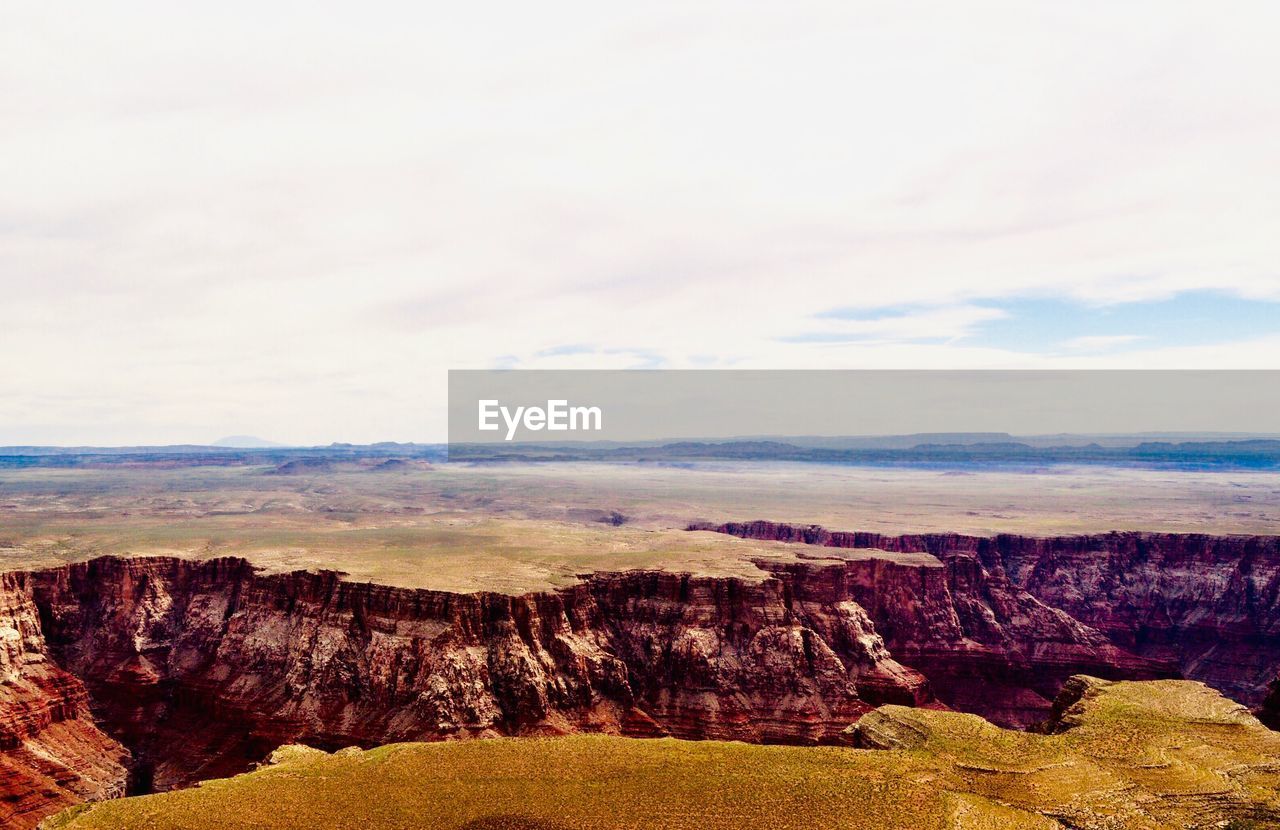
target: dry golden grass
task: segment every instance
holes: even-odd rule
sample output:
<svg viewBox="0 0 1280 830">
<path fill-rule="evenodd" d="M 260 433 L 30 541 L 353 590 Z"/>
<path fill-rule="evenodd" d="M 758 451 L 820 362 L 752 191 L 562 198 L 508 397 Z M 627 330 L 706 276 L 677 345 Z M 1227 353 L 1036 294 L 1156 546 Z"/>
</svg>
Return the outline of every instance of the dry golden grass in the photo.
<svg viewBox="0 0 1280 830">
<path fill-rule="evenodd" d="M 101 556 L 170 556 L 198 559 L 232 555 L 247 558 L 266 573 L 324 569 L 344 572 L 349 580 L 396 586 L 465 592 L 490 591 L 518 594 L 568 585 L 585 573 L 635 569 L 663 569 L 707 575 L 762 579 L 767 575 L 752 562 L 761 559 L 795 561 L 800 554 L 812 559 L 830 559 L 834 551 L 821 547 L 739 539 L 719 533 L 615 527 L 602 524 L 467 517 L 364 518 L 336 523 L 305 514 L 301 516 L 199 516 L 176 521 L 144 516 L 120 519 L 43 519 L 27 526 L 20 536 L 10 524 L 9 539 L 0 543 L 0 570 L 49 566 Z M 878 555 L 913 561 L 935 561 L 924 555 L 840 551 L 839 555 Z"/>
<path fill-rule="evenodd" d="M 363 752 L 348 749 L 331 755 L 298 747 L 281 750 L 273 766 L 195 789 L 76 808 L 48 822 L 55 830 L 258 830 L 583 830 L 599 828 L 685 828 L 689 830 L 822 828 L 995 830 L 999 828 L 1148 828 L 1203 827 L 1280 821 L 1280 737 L 1201 684 L 1177 681 L 1108 684 L 1098 681 L 1069 715 L 1078 725 L 1062 734 L 1040 735 L 1003 731 L 973 716 L 886 706 L 864 719 L 863 726 L 899 748 L 884 750 L 785 747 L 586 736 L 393 745 Z"/>
</svg>

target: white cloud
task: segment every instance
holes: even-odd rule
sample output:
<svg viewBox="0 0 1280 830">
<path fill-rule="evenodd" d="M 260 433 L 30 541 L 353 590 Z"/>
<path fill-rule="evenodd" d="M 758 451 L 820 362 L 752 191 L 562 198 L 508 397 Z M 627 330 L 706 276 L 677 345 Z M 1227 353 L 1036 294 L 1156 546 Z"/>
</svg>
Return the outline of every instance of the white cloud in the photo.
<svg viewBox="0 0 1280 830">
<path fill-rule="evenodd" d="M 1210 4 L 841 3 L 519 4 L 121 4 L 9 4 L 0 14 L 0 177 L 1 444 L 13 435 L 60 442 L 202 440 L 243 432 L 296 442 L 440 437 L 445 369 L 497 365 L 629 365 L 661 359 L 674 366 L 1028 365 L 1059 359 L 965 345 L 980 299 L 1031 294 L 1097 302 L 1140 301 L 1205 288 L 1280 300 L 1274 207 L 1280 197 L 1280 103 L 1271 86 L 1280 69 L 1265 2 L 1238 4 L 1228 16 Z M 814 318 L 825 308 L 933 308 L 872 323 Z M 1207 349 L 1226 366 L 1257 362 L 1251 343 L 1167 353 L 1194 364 Z M 877 342 L 787 342 L 808 331 Z M 1098 359 L 1163 361 L 1128 350 Z M 591 352 L 546 354 L 564 344 L 591 344 Z"/>
<path fill-rule="evenodd" d="M 956 340 L 972 334 L 979 325 L 1008 316 L 1003 309 L 971 305 L 956 305 L 933 308 L 926 307 L 905 312 L 870 316 L 864 316 L 852 311 L 836 310 L 816 315 L 823 322 L 819 330 L 782 338 L 783 342 L 796 343 L 814 342 L 837 343 Z"/>
</svg>

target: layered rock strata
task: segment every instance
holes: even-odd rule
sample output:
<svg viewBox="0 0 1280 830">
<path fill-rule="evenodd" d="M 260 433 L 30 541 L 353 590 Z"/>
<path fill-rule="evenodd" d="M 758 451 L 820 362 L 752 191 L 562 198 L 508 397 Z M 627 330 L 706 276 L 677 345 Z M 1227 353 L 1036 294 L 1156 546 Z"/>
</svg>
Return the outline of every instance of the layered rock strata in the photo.
<svg viewBox="0 0 1280 830">
<path fill-rule="evenodd" d="M 127 750 L 97 727 L 90 713 L 88 692 L 81 681 L 51 662 L 26 574 L 0 574 L 0 826 L 16 828 L 32 827 L 42 817 L 78 802 L 119 796 L 125 793 Z"/>
<path fill-rule="evenodd" d="M 848 724 L 879 704 L 954 708 L 983 715 L 1003 725 L 1030 726 L 1050 716 L 1052 700 L 1068 677 L 1081 673 L 1110 678 L 1192 677 L 1257 707 L 1280 668 L 1275 538 L 1120 534 L 1052 539 L 847 534 L 761 522 L 712 528 L 742 536 L 826 545 L 830 551 L 759 560 L 760 578 L 696 576 L 665 572 L 595 573 L 566 588 L 522 595 L 463 594 L 350 582 L 333 573 L 262 574 L 244 559 L 105 558 L 35 572 L 6 574 L 0 584 L 0 763 L 5 765 L 0 807 L 9 826 L 22 827 L 70 802 L 176 787 L 245 770 L 281 744 L 300 742 L 324 748 L 455 737 L 586 732 L 797 743 L 841 742 Z"/>
<path fill-rule="evenodd" d="M 749 538 L 801 542 L 843 549 L 873 548 L 898 552 L 927 552 L 947 565 L 975 575 L 986 585 L 1009 585 L 1030 595 L 1044 605 L 1103 634 L 1111 646 L 1168 668 L 1185 678 L 1200 680 L 1249 707 L 1262 706 L 1270 682 L 1280 676 L 1280 536 L 1221 536 L 1128 532 L 1043 538 L 1009 535 L 978 537 L 953 534 L 887 535 L 857 532 L 833 532 L 820 527 L 756 522 L 697 527 Z M 903 637 L 872 614 L 891 653 L 909 665 L 913 637 Z"/>
</svg>

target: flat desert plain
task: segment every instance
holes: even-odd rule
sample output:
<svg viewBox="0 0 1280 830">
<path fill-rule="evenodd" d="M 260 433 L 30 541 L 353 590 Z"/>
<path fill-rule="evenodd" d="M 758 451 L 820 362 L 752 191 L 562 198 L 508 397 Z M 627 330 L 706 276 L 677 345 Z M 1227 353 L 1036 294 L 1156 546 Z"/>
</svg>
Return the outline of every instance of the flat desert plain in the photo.
<svg viewBox="0 0 1280 830">
<path fill-rule="evenodd" d="M 933 470 L 774 463 L 710 463 L 676 466 L 641 464 L 442 465 L 385 471 L 353 464 L 317 472 L 283 476 L 266 467 L 158 469 L 0 470 L 0 569 L 52 565 L 104 555 L 245 556 L 268 570 L 328 569 L 343 571 L 353 580 L 461 591 L 488 590 L 518 593 L 567 584 L 582 572 L 667 567 L 699 573 L 751 575 L 753 557 L 793 555 L 794 547 L 684 531 L 689 523 L 764 520 L 885 533 L 946 532 L 1043 536 L 1125 530 L 1231 534 L 1274 533 L 1280 526 L 1280 474 L 1265 472 L 1195 472 L 1089 467 Z"/>
</svg>

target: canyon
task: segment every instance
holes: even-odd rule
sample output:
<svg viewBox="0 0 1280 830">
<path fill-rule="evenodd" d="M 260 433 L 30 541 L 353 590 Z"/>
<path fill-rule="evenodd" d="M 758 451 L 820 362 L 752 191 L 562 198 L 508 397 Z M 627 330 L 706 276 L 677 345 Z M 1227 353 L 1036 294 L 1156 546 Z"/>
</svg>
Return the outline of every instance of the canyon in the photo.
<svg viewBox="0 0 1280 830">
<path fill-rule="evenodd" d="M 821 527 L 761 522 L 692 526 L 746 538 L 778 540 L 843 549 L 874 548 L 887 551 L 928 553 L 938 558 L 949 571 L 981 570 L 988 585 L 1008 585 L 1104 635 L 1115 648 L 1161 665 L 1183 677 L 1201 681 L 1249 707 L 1277 707 L 1276 685 L 1268 699 L 1268 686 L 1280 676 L 1280 536 L 1122 532 L 1052 537 L 1003 534 L 988 537 L 956 534 L 889 534 L 831 531 Z M 914 634 L 898 637 L 896 629 L 880 627 L 892 654 L 914 647 Z"/>
<path fill-rule="evenodd" d="M 1033 728 L 1050 717 L 1054 698 L 1068 678 L 1079 673 L 1111 679 L 1189 678 L 1203 681 L 1275 723 L 1280 665 L 1280 537 L 1118 533 L 1067 537 L 845 534 L 815 527 L 756 522 L 689 528 L 805 545 L 795 560 L 759 559 L 757 577 L 701 575 L 658 570 L 595 571 L 562 588 L 524 593 L 454 592 L 351 581 L 334 572 L 266 573 L 245 558 L 109 557 L 5 574 L 0 581 L 0 759 L 5 771 L 0 816 L 6 826 L 31 827 L 42 817 L 77 802 L 177 788 L 246 770 L 283 744 L 302 743 L 325 749 L 461 737 L 597 733 L 793 744 L 845 743 L 849 724 L 884 703 L 972 712 L 1003 726 Z"/>
</svg>

